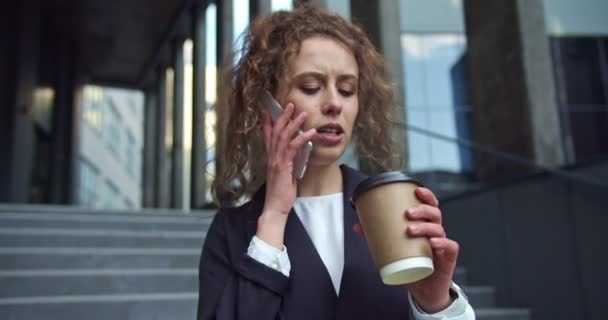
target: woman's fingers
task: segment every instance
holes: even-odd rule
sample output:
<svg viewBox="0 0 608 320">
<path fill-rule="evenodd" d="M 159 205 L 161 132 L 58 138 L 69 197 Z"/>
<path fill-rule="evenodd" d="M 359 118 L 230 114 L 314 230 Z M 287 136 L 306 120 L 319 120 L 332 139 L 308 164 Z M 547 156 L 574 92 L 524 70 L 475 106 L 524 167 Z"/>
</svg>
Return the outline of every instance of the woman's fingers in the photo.
<svg viewBox="0 0 608 320">
<path fill-rule="evenodd" d="M 433 251 L 433 254 L 436 259 L 441 260 L 448 263 L 442 264 L 445 266 L 444 270 L 449 273 L 451 279 L 459 252 L 459 245 L 457 242 L 447 238 L 430 238 L 430 244 Z"/>
<path fill-rule="evenodd" d="M 431 247 L 436 250 L 444 250 L 447 252 L 451 253 L 452 256 L 457 256 L 459 251 L 459 244 L 455 241 L 448 238 L 431 238 L 430 241 Z"/>
<path fill-rule="evenodd" d="M 307 115 L 306 113 L 302 112 L 297 117 L 287 124 L 287 125 L 280 133 L 276 147 L 279 154 L 284 155 L 286 159 L 291 159 L 286 156 L 287 150 L 289 145 L 293 140 L 295 135 L 298 131 L 301 126 L 304 122 Z"/>
<path fill-rule="evenodd" d="M 418 187 L 417 189 L 416 187 L 415 193 L 418 199 L 422 202 L 429 205 L 434 207 L 438 207 L 439 203 L 438 199 L 436 198 L 434 194 L 430 189 L 422 187 Z"/>
<path fill-rule="evenodd" d="M 432 222 L 438 224 L 442 224 L 442 217 L 441 210 L 438 208 L 430 205 L 424 204 L 420 204 L 408 209 L 406 212 L 407 217 L 409 220 L 422 221 Z"/>
<path fill-rule="evenodd" d="M 441 238 L 445 238 L 446 234 L 444 228 L 440 225 L 435 223 L 425 222 L 417 223 L 412 224 L 407 227 L 407 232 L 410 236 L 415 237 L 423 237 L 434 238 L 438 237 Z"/>
<path fill-rule="evenodd" d="M 291 118 L 294 111 L 294 105 L 290 102 L 284 109 L 279 118 L 275 122 L 272 129 L 272 139 L 271 150 L 277 150 L 278 145 L 280 136 L 284 129 L 290 121 Z"/>
<path fill-rule="evenodd" d="M 285 154 L 285 158 L 289 160 L 293 160 L 295 156 L 298 151 L 302 146 L 313 138 L 316 133 L 316 129 L 313 128 L 301 134 L 300 134 L 296 137 L 288 144 L 287 149 Z"/>
</svg>

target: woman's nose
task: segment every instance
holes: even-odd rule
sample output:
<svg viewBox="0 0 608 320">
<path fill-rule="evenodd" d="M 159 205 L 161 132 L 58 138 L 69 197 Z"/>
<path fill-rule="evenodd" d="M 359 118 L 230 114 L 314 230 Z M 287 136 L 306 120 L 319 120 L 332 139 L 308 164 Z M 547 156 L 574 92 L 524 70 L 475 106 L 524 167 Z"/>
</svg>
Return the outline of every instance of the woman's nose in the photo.
<svg viewBox="0 0 608 320">
<path fill-rule="evenodd" d="M 336 89 L 331 90 L 327 90 L 324 98 L 324 102 L 322 108 L 322 113 L 325 115 L 339 115 L 342 110 L 342 106 L 339 94 Z"/>
</svg>

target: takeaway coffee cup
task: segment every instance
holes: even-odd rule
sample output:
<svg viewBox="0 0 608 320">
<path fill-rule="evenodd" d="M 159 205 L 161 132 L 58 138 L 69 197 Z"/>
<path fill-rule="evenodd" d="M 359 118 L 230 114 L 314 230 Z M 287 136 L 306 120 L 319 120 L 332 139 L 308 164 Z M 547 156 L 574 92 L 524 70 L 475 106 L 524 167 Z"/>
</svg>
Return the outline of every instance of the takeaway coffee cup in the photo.
<svg viewBox="0 0 608 320">
<path fill-rule="evenodd" d="M 352 200 L 357 212 L 374 262 L 384 283 L 391 285 L 405 284 L 421 280 L 433 273 L 432 251 L 428 239 L 423 237 L 413 238 L 406 233 L 408 222 L 405 215 L 406 210 L 420 203 L 417 199 L 414 192 L 421 183 L 401 172 L 387 172 L 369 178 L 360 183 L 355 189 Z"/>
</svg>

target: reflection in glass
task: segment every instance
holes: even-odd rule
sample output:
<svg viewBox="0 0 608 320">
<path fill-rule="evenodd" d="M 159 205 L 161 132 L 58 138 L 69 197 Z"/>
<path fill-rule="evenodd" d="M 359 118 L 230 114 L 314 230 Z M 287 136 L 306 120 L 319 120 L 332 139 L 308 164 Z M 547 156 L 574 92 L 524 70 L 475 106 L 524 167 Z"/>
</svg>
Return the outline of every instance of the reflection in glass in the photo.
<svg viewBox="0 0 608 320">
<path fill-rule="evenodd" d="M 80 185 L 79 190 L 79 204 L 83 206 L 92 208 L 96 206 L 97 198 L 97 180 L 98 172 L 96 168 L 90 163 L 84 159 L 80 159 L 79 166 L 79 174 L 80 178 L 79 181 Z"/>
<path fill-rule="evenodd" d="M 127 202 L 132 204 L 134 208 L 139 208 L 141 204 L 142 189 L 140 172 L 142 159 L 143 129 L 143 94 L 139 91 L 116 88 L 85 85 L 82 89 L 82 99 L 79 100 L 81 113 L 81 120 L 79 128 L 79 145 L 78 149 L 79 157 L 79 204 L 93 208 L 124 208 Z M 105 184 L 111 184 L 115 188 L 108 191 Z"/>
<path fill-rule="evenodd" d="M 51 117 L 55 94 L 53 87 L 37 87 L 34 92 L 34 106 L 32 116 L 37 125 L 47 132 L 51 132 Z"/>
<path fill-rule="evenodd" d="M 103 112 L 102 103 L 104 98 L 103 95 L 103 91 L 100 87 L 88 85 L 83 87 L 82 113 L 82 117 L 85 122 L 99 134 L 104 130 L 102 130 L 103 122 Z"/>
<path fill-rule="evenodd" d="M 608 141 L 605 137 L 608 130 L 608 38 L 590 37 L 559 37 L 552 39 L 552 49 L 558 97 L 561 113 L 561 122 L 565 132 L 566 151 L 568 150 L 568 157 L 571 162 L 578 162 L 608 155 Z"/>
<path fill-rule="evenodd" d="M 403 34 L 401 40 L 404 60 L 406 120 L 408 124 L 427 130 L 452 137 L 461 137 L 468 129 L 465 115 L 469 110 L 466 104 L 466 86 L 465 69 L 462 65 L 466 45 L 464 35 L 460 34 Z M 438 170 L 459 173 L 469 169 L 471 162 L 470 151 L 461 149 L 457 144 L 444 141 L 437 140 L 420 133 L 409 131 L 408 136 L 408 146 L 410 170 L 415 171 L 434 171 Z"/>
</svg>

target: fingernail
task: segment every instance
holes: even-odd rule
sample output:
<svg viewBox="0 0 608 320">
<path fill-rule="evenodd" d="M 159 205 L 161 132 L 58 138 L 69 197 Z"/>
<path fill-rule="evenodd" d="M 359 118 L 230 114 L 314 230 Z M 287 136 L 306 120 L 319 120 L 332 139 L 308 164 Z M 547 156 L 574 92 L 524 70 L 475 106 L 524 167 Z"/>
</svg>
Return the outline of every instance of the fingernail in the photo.
<svg viewBox="0 0 608 320">
<path fill-rule="evenodd" d="M 417 232 L 419 228 L 418 227 L 413 225 L 414 226 L 409 226 L 410 231 L 413 232 Z"/>
</svg>

